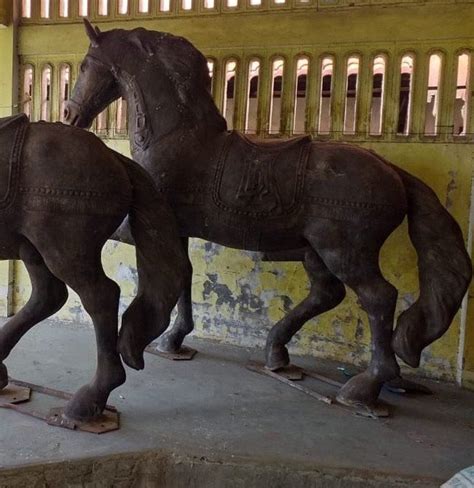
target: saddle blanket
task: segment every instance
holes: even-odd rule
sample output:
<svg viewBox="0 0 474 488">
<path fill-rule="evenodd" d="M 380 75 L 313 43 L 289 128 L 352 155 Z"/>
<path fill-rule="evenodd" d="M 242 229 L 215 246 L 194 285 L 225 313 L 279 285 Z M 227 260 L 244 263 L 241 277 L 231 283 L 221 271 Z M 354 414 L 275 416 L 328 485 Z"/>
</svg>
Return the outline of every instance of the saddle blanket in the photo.
<svg viewBox="0 0 474 488">
<path fill-rule="evenodd" d="M 303 190 L 305 170 L 311 146 L 311 139 L 308 135 L 285 141 L 277 140 L 265 142 L 255 142 L 235 131 L 228 136 L 218 161 L 213 198 L 215 205 L 227 212 L 253 219 L 279 217 L 293 213 L 301 201 L 301 195 Z"/>
</svg>

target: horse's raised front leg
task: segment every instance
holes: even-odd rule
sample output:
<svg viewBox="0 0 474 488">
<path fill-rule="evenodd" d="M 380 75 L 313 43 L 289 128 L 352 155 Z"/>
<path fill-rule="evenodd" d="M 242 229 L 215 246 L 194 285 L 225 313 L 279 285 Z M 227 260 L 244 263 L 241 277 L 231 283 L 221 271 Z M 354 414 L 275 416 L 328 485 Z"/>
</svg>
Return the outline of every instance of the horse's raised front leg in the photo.
<svg viewBox="0 0 474 488">
<path fill-rule="evenodd" d="M 181 294 L 177 303 L 177 316 L 172 326 L 165 333 L 161 335 L 157 342 L 157 347 L 159 351 L 167 353 L 179 353 L 185 337 L 194 330 L 194 325 L 192 311 L 192 268 L 190 264 L 191 272 L 187 275 L 186 284 Z M 182 242 L 189 260 L 188 242 L 189 238 L 183 238 Z"/>
<path fill-rule="evenodd" d="M 314 250 L 308 249 L 305 254 L 304 261 L 304 266 L 310 280 L 311 286 L 309 295 L 273 327 L 268 335 L 266 347 L 266 367 L 271 370 L 277 370 L 289 365 L 289 356 L 286 345 L 308 320 L 337 306 L 345 298 L 345 287 L 327 268 L 324 263 Z"/>
<path fill-rule="evenodd" d="M 26 239 L 20 246 L 20 257 L 24 262 L 30 277 L 32 288 L 31 296 L 23 308 L 0 329 L 0 389 L 4 388 L 8 383 L 7 369 L 2 363 L 24 334 L 39 322 L 54 314 L 63 306 L 67 299 L 68 293 L 65 284 L 53 275 L 46 266 L 40 254 Z"/>
</svg>

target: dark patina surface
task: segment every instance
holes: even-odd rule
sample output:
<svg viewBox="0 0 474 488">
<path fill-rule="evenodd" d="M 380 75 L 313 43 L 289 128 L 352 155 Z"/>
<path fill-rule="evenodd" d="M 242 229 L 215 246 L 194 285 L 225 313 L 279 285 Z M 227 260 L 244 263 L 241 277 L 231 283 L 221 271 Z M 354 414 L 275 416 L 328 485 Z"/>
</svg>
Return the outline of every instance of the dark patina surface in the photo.
<svg viewBox="0 0 474 488">
<path fill-rule="evenodd" d="M 239 249 L 278 253 L 304 249 L 303 262 L 311 282 L 310 295 L 275 325 L 269 335 L 266 350 L 267 366 L 274 371 L 290 362 L 286 345 L 306 321 L 338 305 L 345 296 L 345 285 L 353 289 L 369 318 L 372 337 L 372 359 L 366 371 L 354 377 L 342 387 L 338 398 L 345 403 L 374 403 L 383 383 L 398 376 L 399 370 L 395 354 L 412 366 L 418 366 L 422 350 L 446 331 L 460 305 L 471 279 L 471 264 L 459 226 L 440 203 L 434 192 L 421 181 L 369 151 L 347 144 L 313 142 L 308 138 L 286 141 L 260 142 L 227 130 L 226 123 L 212 100 L 206 59 L 189 41 L 169 34 L 138 29 L 101 32 L 86 21 L 86 29 L 91 43 L 65 114 L 67 121 L 80 127 L 88 127 L 96 116 L 111 102 L 121 96 L 128 101 L 130 139 L 133 158 L 147 170 L 176 213 L 180 234 L 186 244 L 187 237 L 198 237 Z M 397 291 L 382 275 L 378 261 L 380 247 L 407 215 L 410 235 L 419 256 L 420 295 L 417 301 L 399 317 L 394 332 L 393 325 Z M 166 351 L 177 351 L 193 326 L 191 303 L 191 283 L 190 279 L 178 305 L 178 317 L 171 329 L 160 337 L 160 348 Z M 116 237 L 125 242 L 132 242 L 126 222 Z"/>
<path fill-rule="evenodd" d="M 30 124 L 25 115 L 0 120 L 0 259 L 22 259 L 32 282 L 32 294 L 26 305 L 0 329 L 0 390 L 8 385 L 7 369 L 3 363 L 22 336 L 35 325 L 58 311 L 64 304 L 68 295 L 66 284 L 78 293 L 84 307 L 93 320 L 96 334 L 98 359 L 96 375 L 73 396 L 66 409 L 66 416 L 81 420 L 97 417 L 104 409 L 110 392 L 125 381 L 125 372 L 119 352 L 133 362 L 136 368 L 143 368 L 142 357 L 134 355 L 136 350 L 141 350 L 168 326 L 171 311 L 181 293 L 189 271 L 188 259 L 182 248 L 175 219 L 166 201 L 156 190 L 147 173 L 136 163 L 109 149 L 93 134 L 67 125 L 38 122 Z M 124 314 L 118 343 L 118 310 L 120 290 L 117 284 L 105 275 L 101 261 L 101 248 L 127 215 L 136 247 L 139 282 L 137 296 Z"/>
</svg>

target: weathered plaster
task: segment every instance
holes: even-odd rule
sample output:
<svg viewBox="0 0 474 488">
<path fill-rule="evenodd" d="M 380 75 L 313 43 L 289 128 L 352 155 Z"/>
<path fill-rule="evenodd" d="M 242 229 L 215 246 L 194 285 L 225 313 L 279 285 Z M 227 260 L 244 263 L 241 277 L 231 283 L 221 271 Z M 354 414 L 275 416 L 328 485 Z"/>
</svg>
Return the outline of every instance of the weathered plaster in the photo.
<svg viewBox="0 0 474 488">
<path fill-rule="evenodd" d="M 15 45 L 14 40 L 14 30 L 13 26 L 5 27 L 0 25 L 0 118 L 8 116 L 14 113 L 14 106 L 15 102 L 13 98 Z M 9 280 L 12 263 L 8 261 L 0 261 L 0 314 L 4 316 L 8 315 L 8 304 Z M 0 2 L 0 24 L 7 24 L 7 20 L 8 0 L 4 0 Z"/>
</svg>

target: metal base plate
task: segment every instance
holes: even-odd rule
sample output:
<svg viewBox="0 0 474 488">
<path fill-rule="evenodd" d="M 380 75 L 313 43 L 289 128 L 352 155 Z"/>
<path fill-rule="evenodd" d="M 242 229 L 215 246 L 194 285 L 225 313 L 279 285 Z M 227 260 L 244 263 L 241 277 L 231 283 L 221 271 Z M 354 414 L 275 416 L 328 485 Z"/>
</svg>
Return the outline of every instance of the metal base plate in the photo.
<svg viewBox="0 0 474 488">
<path fill-rule="evenodd" d="M 274 371 L 273 372 L 289 380 L 294 381 L 298 381 L 303 380 L 304 374 L 303 369 L 291 364 L 287 366 Z M 266 370 L 272 371 L 271 369 L 265 367 Z"/>
<path fill-rule="evenodd" d="M 290 387 L 310 396 L 329 405 L 334 405 L 346 409 L 356 415 L 368 418 L 376 419 L 390 416 L 389 408 L 382 402 L 378 402 L 377 404 L 370 406 L 357 403 L 353 403 L 345 402 L 331 396 L 327 396 L 307 387 L 302 384 L 296 383 L 294 379 L 286 375 L 281 374 L 282 370 L 272 371 L 268 369 L 260 363 L 251 361 L 245 367 L 249 370 L 260 374 L 266 375 L 283 383 Z M 298 379 L 302 379 L 305 375 L 334 387 L 340 388 L 342 383 L 322 375 L 294 366 L 288 368 L 290 373 L 296 373 Z"/>
<path fill-rule="evenodd" d="M 50 425 L 61 427 L 73 430 L 77 430 L 91 433 L 100 434 L 118 430 L 120 427 L 120 414 L 116 411 L 104 410 L 103 414 L 92 420 L 83 422 L 70 419 L 64 415 L 64 408 L 54 408 L 50 410 L 47 422 Z"/>
<path fill-rule="evenodd" d="M 31 396 L 31 389 L 26 387 L 21 387 L 16 385 L 10 382 L 4 389 L 0 390 L 0 403 L 18 404 L 29 401 Z"/>
<path fill-rule="evenodd" d="M 365 404 L 344 402 L 337 398 L 336 399 L 337 404 L 338 404 L 353 411 L 355 415 L 372 419 L 385 418 L 390 416 L 390 411 L 388 406 L 383 403 L 379 401 L 375 404 L 370 406 Z"/>
<path fill-rule="evenodd" d="M 197 350 L 186 346 L 182 346 L 179 351 L 174 353 L 168 352 L 163 352 L 159 350 L 152 344 L 145 349 L 146 352 L 162 357 L 166 359 L 177 361 L 185 361 L 192 360 L 195 355 L 197 354 Z"/>
<path fill-rule="evenodd" d="M 384 388 L 393 393 L 406 394 L 417 394 L 432 395 L 433 391 L 429 388 L 419 383 L 407 379 L 405 378 L 399 377 L 384 384 Z"/>
</svg>

